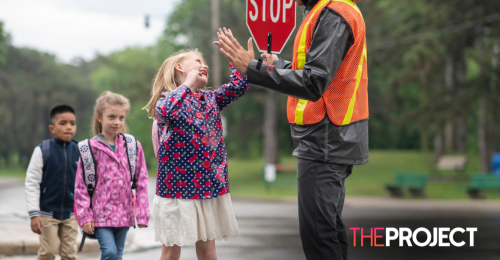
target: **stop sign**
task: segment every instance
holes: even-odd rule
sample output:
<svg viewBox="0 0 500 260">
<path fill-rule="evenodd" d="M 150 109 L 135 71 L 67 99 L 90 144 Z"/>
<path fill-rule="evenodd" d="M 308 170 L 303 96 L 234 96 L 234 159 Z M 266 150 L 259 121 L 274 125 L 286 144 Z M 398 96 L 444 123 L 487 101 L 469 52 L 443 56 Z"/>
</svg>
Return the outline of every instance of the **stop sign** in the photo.
<svg viewBox="0 0 500 260">
<path fill-rule="evenodd" d="M 271 49 L 272 53 L 279 54 L 282 50 L 290 37 L 296 25 L 295 21 L 296 17 L 296 6 L 294 0 L 247 0 L 246 23 L 260 52 L 267 52 L 268 33 L 271 33 L 272 39 Z"/>
</svg>

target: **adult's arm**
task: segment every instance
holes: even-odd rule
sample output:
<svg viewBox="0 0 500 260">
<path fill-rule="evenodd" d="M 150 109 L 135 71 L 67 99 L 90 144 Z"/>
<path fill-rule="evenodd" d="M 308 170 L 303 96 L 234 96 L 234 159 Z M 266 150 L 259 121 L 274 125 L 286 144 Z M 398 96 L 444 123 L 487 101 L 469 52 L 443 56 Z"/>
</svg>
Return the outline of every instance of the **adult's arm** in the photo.
<svg viewBox="0 0 500 260">
<path fill-rule="evenodd" d="M 314 31 L 312 43 L 306 55 L 306 62 L 303 70 L 293 70 L 289 67 L 291 63 L 284 61 L 274 61 L 278 67 L 268 70 L 268 65 L 257 60 L 251 60 L 249 64 L 247 73 L 249 83 L 301 99 L 316 101 L 323 95 L 337 72 L 348 49 L 348 44 L 350 32 L 348 26 L 341 16 L 329 8 L 325 8 L 320 15 L 319 20 Z"/>
<path fill-rule="evenodd" d="M 278 69 L 291 69 L 292 67 L 292 62 L 290 61 L 278 58 L 273 61 L 273 66 Z"/>
</svg>

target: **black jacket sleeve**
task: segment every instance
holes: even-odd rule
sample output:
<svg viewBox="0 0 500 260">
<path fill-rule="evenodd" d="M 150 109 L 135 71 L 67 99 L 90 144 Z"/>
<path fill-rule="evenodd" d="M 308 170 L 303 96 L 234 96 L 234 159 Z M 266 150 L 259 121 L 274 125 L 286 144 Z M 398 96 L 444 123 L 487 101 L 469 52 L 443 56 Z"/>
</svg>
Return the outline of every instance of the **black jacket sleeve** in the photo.
<svg viewBox="0 0 500 260">
<path fill-rule="evenodd" d="M 273 66 L 278 69 L 291 69 L 292 67 L 292 62 L 291 62 L 287 60 L 281 59 L 277 59 L 273 61 Z"/>
<path fill-rule="evenodd" d="M 304 65 L 304 70 L 292 70 L 290 61 L 278 60 L 273 63 L 277 66 L 268 68 L 268 65 L 259 61 L 254 59 L 249 63 L 247 75 L 249 83 L 294 97 L 307 100 L 316 101 L 321 97 L 328 87 L 335 75 L 348 49 L 348 44 L 350 33 L 348 26 L 341 16 L 330 8 L 325 8 L 320 15 L 314 32 L 311 45 L 306 55 L 306 62 Z"/>
</svg>

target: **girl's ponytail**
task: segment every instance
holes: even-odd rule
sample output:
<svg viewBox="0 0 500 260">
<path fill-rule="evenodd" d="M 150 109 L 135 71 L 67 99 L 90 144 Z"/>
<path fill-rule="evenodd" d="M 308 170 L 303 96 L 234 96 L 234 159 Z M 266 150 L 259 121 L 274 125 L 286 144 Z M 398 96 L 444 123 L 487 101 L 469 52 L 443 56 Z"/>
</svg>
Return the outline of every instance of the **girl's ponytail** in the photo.
<svg viewBox="0 0 500 260">
<path fill-rule="evenodd" d="M 105 91 L 100 95 L 96 101 L 94 108 L 93 118 L 92 123 L 92 129 L 93 135 L 98 135 L 96 134 L 102 133 L 102 125 L 97 118 L 98 116 L 102 118 L 105 109 L 110 106 L 118 105 L 123 106 L 126 110 L 127 115 L 130 111 L 130 102 L 127 98 L 122 95 L 114 93 L 109 91 Z M 127 133 L 129 129 L 125 121 L 123 127 L 124 128 L 120 129 L 120 133 Z"/>
</svg>

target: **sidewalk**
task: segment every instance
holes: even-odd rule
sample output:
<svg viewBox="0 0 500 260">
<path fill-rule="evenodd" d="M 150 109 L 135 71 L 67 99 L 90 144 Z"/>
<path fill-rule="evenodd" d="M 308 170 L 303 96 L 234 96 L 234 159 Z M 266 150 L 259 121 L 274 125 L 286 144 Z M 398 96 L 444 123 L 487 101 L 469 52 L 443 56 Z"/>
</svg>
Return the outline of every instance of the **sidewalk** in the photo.
<svg viewBox="0 0 500 260">
<path fill-rule="evenodd" d="M 36 254 L 39 247 L 39 242 L 38 235 L 32 232 L 30 226 L 30 221 L 26 209 L 24 183 L 24 179 L 12 178 L 0 178 L 0 259 L 2 255 L 13 255 Z M 97 252 L 99 248 L 97 241 L 87 240 L 84 247 Z M 81 242 L 81 234 L 79 234 L 77 241 Z"/>
<path fill-rule="evenodd" d="M 267 201 L 233 200 L 233 207 L 239 223 L 241 233 L 247 235 L 243 237 L 239 237 L 237 241 L 233 239 L 223 242 L 224 246 L 235 246 L 235 243 L 249 248 L 261 245 L 265 242 L 252 238 L 253 236 L 271 234 L 286 235 L 298 234 L 298 226 L 297 205 L 295 201 L 282 202 L 276 201 Z M 0 178 L 0 255 L 36 254 L 39 246 L 38 235 L 32 233 L 28 216 L 26 212 L 24 189 L 24 180 L 18 179 Z M 126 246 L 127 250 L 141 250 L 156 247 L 160 247 L 160 244 L 154 241 L 154 229 L 152 220 L 151 218 L 148 228 L 138 229 L 131 229 L 127 235 Z M 96 240 L 88 240 L 87 238 L 83 251 L 86 252 L 99 250 Z M 154 194 L 155 180 L 149 179 L 149 197 L 151 206 Z M 79 234 L 78 242 L 81 242 L 81 234 Z M 264 224 L 260 223 L 262 219 L 266 219 Z"/>
</svg>

